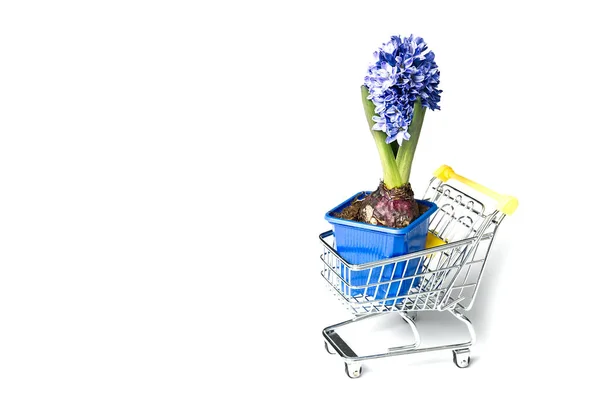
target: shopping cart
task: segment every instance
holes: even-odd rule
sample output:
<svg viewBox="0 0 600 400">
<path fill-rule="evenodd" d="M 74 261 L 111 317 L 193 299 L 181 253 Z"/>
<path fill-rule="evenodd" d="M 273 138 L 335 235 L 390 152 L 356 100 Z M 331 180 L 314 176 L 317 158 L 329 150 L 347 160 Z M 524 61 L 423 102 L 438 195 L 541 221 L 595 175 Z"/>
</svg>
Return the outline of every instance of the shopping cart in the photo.
<svg viewBox="0 0 600 400">
<path fill-rule="evenodd" d="M 430 220 L 427 249 L 396 257 L 358 265 L 348 264 L 335 250 L 335 240 L 332 230 L 321 234 L 320 239 L 324 247 L 321 257 L 323 264 L 322 275 L 331 291 L 355 317 L 350 320 L 323 329 L 326 350 L 332 354 L 338 354 L 344 359 L 346 372 L 350 378 L 358 378 L 362 373 L 362 361 L 385 357 L 441 350 L 453 350 L 453 362 L 460 368 L 466 368 L 470 362 L 470 348 L 475 342 L 475 330 L 464 312 L 471 309 L 479 286 L 489 252 L 497 230 L 504 217 L 513 213 L 518 205 L 516 198 L 499 194 L 455 173 L 449 166 L 442 166 L 435 172 L 423 199 L 437 203 L 438 209 Z M 340 327 L 396 311 L 410 327 L 413 335 L 412 343 L 397 347 L 392 347 L 379 354 L 357 355 L 337 332 Z M 447 311 L 465 325 L 470 337 L 468 341 L 427 347 L 421 347 L 420 335 L 416 322 L 418 313 L 423 311 Z M 472 196 L 446 183 L 451 178 L 497 201 L 496 209 L 487 213 L 484 204 Z M 412 274 L 395 279 L 382 279 L 374 275 L 393 264 L 395 269 L 403 267 L 408 262 L 418 263 L 418 268 Z M 398 287 L 409 281 L 412 287 L 406 294 L 376 299 L 372 294 L 387 290 L 395 282 L 399 282 Z M 343 278 L 348 276 L 347 271 L 369 271 L 368 284 L 355 285 Z M 392 272 L 391 277 L 398 276 Z"/>
</svg>

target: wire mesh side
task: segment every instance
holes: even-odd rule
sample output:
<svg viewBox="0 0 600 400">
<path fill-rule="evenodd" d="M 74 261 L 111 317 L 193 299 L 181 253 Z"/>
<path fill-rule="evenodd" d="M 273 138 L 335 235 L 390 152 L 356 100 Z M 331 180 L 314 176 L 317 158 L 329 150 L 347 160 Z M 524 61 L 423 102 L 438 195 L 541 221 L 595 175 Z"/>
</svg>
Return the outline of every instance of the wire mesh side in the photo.
<svg viewBox="0 0 600 400">
<path fill-rule="evenodd" d="M 476 236 L 482 227 L 486 225 L 486 221 L 491 217 L 485 213 L 485 206 L 481 202 L 465 193 L 435 178 L 431 181 L 423 199 L 437 203 L 438 209 L 435 214 L 431 217 L 429 228 L 430 232 L 447 243 L 454 242 L 466 238 Z"/>
<path fill-rule="evenodd" d="M 360 270 L 355 266 L 348 265 L 336 253 L 326 246 L 321 257 L 323 264 L 322 275 L 331 290 L 353 314 L 360 314 L 396 311 L 416 311 L 439 310 L 459 305 L 465 308 L 475 294 L 486 254 L 485 250 L 491 242 L 492 235 L 488 235 L 476 245 L 474 241 L 442 251 L 432 251 L 428 254 L 396 262 L 382 261 L 381 265 L 370 267 L 365 270 Z M 364 284 L 357 285 L 353 283 L 353 274 L 367 271 L 370 279 Z M 406 273 L 409 263 L 415 263 L 414 272 Z M 386 268 L 391 268 L 391 273 L 384 278 L 382 272 Z M 394 272 L 400 269 L 404 270 L 399 275 Z"/>
<path fill-rule="evenodd" d="M 450 244 L 422 252 L 418 256 L 394 258 L 357 266 L 348 264 L 335 251 L 334 237 L 331 232 L 322 235 L 324 249 L 321 258 L 323 262 L 322 275 L 333 292 L 352 313 L 359 314 L 399 311 L 414 311 L 443 310 L 458 307 L 467 310 L 472 306 L 496 230 L 505 215 L 496 211 L 486 214 L 485 206 L 479 201 L 454 187 L 433 178 L 423 199 L 435 202 L 439 209 L 432 215 L 429 225 L 429 232 Z"/>
</svg>

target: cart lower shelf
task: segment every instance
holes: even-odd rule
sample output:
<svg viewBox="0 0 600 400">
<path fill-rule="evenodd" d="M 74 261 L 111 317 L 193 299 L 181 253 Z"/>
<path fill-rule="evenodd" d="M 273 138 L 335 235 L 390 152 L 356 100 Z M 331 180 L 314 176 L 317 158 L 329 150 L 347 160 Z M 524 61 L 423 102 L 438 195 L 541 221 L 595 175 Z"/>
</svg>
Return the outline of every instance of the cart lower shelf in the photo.
<svg viewBox="0 0 600 400">
<path fill-rule="evenodd" d="M 418 313 L 402 312 L 397 312 L 410 327 L 413 335 L 413 340 L 410 344 L 401 346 L 388 348 L 386 352 L 376 354 L 362 355 L 357 354 L 336 331 L 340 327 L 352 324 L 366 319 L 375 318 L 382 315 L 378 313 L 362 315 L 357 316 L 350 320 L 346 321 L 327 327 L 323 331 L 323 335 L 325 339 L 325 348 L 328 353 L 333 354 L 337 354 L 344 359 L 346 374 L 352 379 L 360 377 L 362 373 L 362 363 L 365 361 L 380 358 L 426 352 L 446 350 L 452 350 L 453 354 L 453 360 L 456 366 L 460 368 L 465 368 L 469 366 L 470 362 L 470 352 L 469 347 L 475 343 L 476 336 L 473 326 L 469 319 L 460 312 L 455 309 L 446 310 L 460 321 L 466 325 L 470 338 L 468 341 L 427 347 L 421 346 L 421 336 L 417 327 L 416 321 Z"/>
</svg>

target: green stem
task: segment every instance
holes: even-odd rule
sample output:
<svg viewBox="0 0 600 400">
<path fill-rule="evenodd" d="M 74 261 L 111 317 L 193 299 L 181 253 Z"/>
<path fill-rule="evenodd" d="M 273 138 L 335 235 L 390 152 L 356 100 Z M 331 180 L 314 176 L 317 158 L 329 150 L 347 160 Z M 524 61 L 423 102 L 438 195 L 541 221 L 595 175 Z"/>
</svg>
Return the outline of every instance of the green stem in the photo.
<svg viewBox="0 0 600 400">
<path fill-rule="evenodd" d="M 426 108 L 422 107 L 420 97 L 415 101 L 413 117 L 408 129 L 408 133 L 410 134 L 410 139 L 407 141 L 403 141 L 397 153 L 396 160 L 396 166 L 401 178 L 400 186 L 409 182 L 412 164 L 415 152 L 418 142 L 425 114 Z"/>
<path fill-rule="evenodd" d="M 387 136 L 384 132 L 371 130 L 375 122 L 374 122 L 372 117 L 377 114 L 374 112 L 375 107 L 373 102 L 367 99 L 369 93 L 367 87 L 363 85 L 361 88 L 363 105 L 369 126 L 377 147 L 383 170 L 383 179 L 384 183 L 388 189 L 399 187 L 402 185 L 400 173 L 397 168 L 393 150 L 391 146 L 385 142 Z"/>
</svg>

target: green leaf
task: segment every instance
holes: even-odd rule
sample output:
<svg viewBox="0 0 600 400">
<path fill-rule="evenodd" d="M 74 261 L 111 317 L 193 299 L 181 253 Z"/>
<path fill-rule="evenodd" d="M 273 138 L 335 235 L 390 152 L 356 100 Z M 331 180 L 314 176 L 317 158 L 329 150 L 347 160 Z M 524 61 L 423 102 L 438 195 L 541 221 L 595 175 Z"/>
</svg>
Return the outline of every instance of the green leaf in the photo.
<svg viewBox="0 0 600 400">
<path fill-rule="evenodd" d="M 414 108 L 413 117 L 408 129 L 408 133 L 410 134 L 410 139 L 407 141 L 403 141 L 396 155 L 396 161 L 397 169 L 401 177 L 402 184 L 408 183 L 410 178 L 411 169 L 422 126 L 424 119 L 426 108 L 422 106 L 420 98 L 415 101 Z"/>
<path fill-rule="evenodd" d="M 378 131 L 374 131 L 372 128 L 374 124 L 373 116 L 376 116 L 374 103 L 366 97 L 369 95 L 368 88 L 362 84 L 361 89 L 363 105 L 368 124 L 378 150 L 383 172 L 383 181 L 388 189 L 402 186 L 401 177 L 396 165 L 396 161 L 392 146 L 385 142 L 387 136 L 384 132 Z"/>
</svg>

